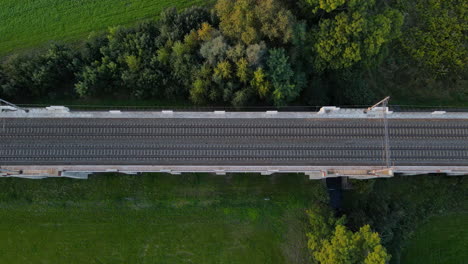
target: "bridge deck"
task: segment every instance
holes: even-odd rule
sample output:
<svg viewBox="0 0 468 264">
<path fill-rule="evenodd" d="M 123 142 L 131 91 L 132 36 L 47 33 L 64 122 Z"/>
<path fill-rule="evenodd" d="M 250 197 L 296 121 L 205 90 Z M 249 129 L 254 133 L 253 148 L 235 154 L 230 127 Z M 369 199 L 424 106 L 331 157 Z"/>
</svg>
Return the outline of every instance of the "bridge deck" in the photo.
<svg viewBox="0 0 468 264">
<path fill-rule="evenodd" d="M 327 166 L 377 166 L 384 165 L 384 140 L 383 121 L 378 118 L 319 118 L 303 116 L 292 118 L 220 118 L 213 117 L 207 118 L 126 118 L 118 117 L 108 118 L 102 117 L 98 118 L 80 117 L 75 118 L 11 117 L 0 114 L 0 166 L 30 165 L 218 165 L 253 166 L 257 165 L 306 166 L 322 165 Z M 417 118 L 402 119 L 393 117 L 388 120 L 389 125 L 391 161 L 394 166 L 468 166 L 468 118 L 433 118 L 429 119 Z"/>
</svg>

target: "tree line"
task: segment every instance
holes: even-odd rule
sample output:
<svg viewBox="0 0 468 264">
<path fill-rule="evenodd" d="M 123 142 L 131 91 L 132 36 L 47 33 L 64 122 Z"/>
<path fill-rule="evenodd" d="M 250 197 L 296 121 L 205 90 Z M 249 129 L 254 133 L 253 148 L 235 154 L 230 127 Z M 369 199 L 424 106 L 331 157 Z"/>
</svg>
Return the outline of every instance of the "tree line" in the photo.
<svg viewBox="0 0 468 264">
<path fill-rule="evenodd" d="M 243 106 L 259 104 L 281 106 L 297 102 L 313 105 L 336 104 L 368 104 L 382 95 L 375 82 L 375 72 L 398 65 L 417 68 L 429 78 L 459 77 L 466 74 L 467 65 L 466 36 L 466 1 L 451 0 L 393 1 L 358 0 L 219 0 L 212 8 L 194 7 L 179 11 L 173 8 L 165 10 L 158 19 L 144 22 L 132 27 L 112 27 L 104 34 L 93 34 L 79 47 L 53 43 L 48 49 L 25 55 L 14 55 L 4 60 L 0 68 L 0 96 L 13 100 L 17 98 L 55 98 L 68 97 L 77 98 L 190 99 L 194 104 Z"/>
</svg>

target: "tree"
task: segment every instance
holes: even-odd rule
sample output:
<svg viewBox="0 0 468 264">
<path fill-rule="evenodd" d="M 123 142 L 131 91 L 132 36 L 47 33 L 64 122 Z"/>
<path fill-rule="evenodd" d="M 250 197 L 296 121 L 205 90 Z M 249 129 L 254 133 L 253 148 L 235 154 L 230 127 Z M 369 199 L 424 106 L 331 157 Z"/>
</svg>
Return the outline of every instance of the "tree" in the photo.
<svg viewBox="0 0 468 264">
<path fill-rule="evenodd" d="M 203 23 L 207 23 L 211 25 L 216 25 L 215 20 L 210 11 L 206 8 L 194 6 L 179 12 L 174 8 L 170 8 L 163 11 L 160 15 L 158 22 L 158 28 L 160 33 L 156 40 L 158 46 L 163 46 L 169 41 L 174 42 L 183 39 L 185 35 L 189 34 L 193 30 L 200 29 Z"/>
<path fill-rule="evenodd" d="M 131 91 L 131 95 L 135 97 L 140 99 L 147 98 L 161 98 L 165 97 L 165 90 L 166 86 L 165 81 L 166 80 L 156 56 L 153 56 L 149 61 L 143 68 L 139 66 L 139 62 L 135 62 L 131 59 L 127 63 L 127 65 L 130 61 L 129 68 L 122 71 L 121 77 L 123 86 L 128 87 Z M 138 67 L 132 64 L 137 63 Z"/>
<path fill-rule="evenodd" d="M 205 102 L 207 93 L 207 82 L 204 80 L 200 79 L 196 79 L 191 89 L 190 90 L 190 99 L 196 104 L 201 104 Z"/>
<path fill-rule="evenodd" d="M 209 64 L 211 65 L 215 65 L 226 57 L 226 53 L 229 47 L 225 40 L 223 36 L 218 36 L 213 39 L 203 43 L 201 46 L 200 51 L 201 56 L 206 59 Z"/>
<path fill-rule="evenodd" d="M 319 20 L 318 25 L 314 26 L 312 33 L 315 44 L 313 44 L 313 48 L 315 55 L 315 65 L 318 70 L 347 68 L 361 61 L 369 61 L 381 51 L 383 45 L 398 37 L 403 20 L 402 14 L 398 11 L 389 7 L 381 8 L 377 7 L 374 0 L 304 0 L 311 9 L 312 13 L 320 17 L 326 17 Z"/>
<path fill-rule="evenodd" d="M 291 40 L 292 34 L 292 29 L 295 19 L 290 11 L 282 7 L 280 3 L 276 0 L 219 0 L 216 5 L 215 9 L 220 19 L 220 29 L 223 34 L 233 39 L 238 39 L 248 45 L 256 43 L 263 40 L 285 44 Z"/>
<path fill-rule="evenodd" d="M 160 71 L 161 84 L 164 88 L 164 96 L 173 98 L 178 97 L 188 96 L 191 88 L 195 79 L 196 72 L 200 66 L 201 62 L 201 59 L 198 53 L 201 42 L 196 28 L 194 29 L 180 39 L 174 42 L 168 40 L 162 47 L 158 47 L 156 54 L 151 61 L 154 65 L 150 67 Z"/>
<path fill-rule="evenodd" d="M 349 231 L 344 225 L 337 225 L 332 236 L 328 240 L 324 240 L 319 250 L 314 253 L 315 259 L 320 263 L 349 264 L 359 263 L 372 264 L 385 264 L 391 259 L 384 247 L 380 243 L 380 238 L 377 233 L 371 231 L 369 225 L 366 225 L 360 228 L 358 232 Z"/>
<path fill-rule="evenodd" d="M 438 74 L 446 74 L 452 72 L 456 73 L 467 70 L 468 60 L 467 42 L 468 38 L 466 33 L 468 29 L 468 2 L 457 0 L 421 0 L 407 7 L 413 20 L 405 33 L 402 37 L 402 44 L 406 51 L 422 66 Z"/>
<path fill-rule="evenodd" d="M 251 94 L 251 90 L 247 88 L 239 90 L 236 92 L 235 93 L 231 102 L 233 106 L 237 107 L 241 107 L 247 105 L 247 104 L 252 97 Z"/>
<path fill-rule="evenodd" d="M 270 90 L 270 88 L 271 84 L 266 79 L 266 75 L 263 69 L 262 68 L 258 68 L 254 73 L 253 78 L 250 83 L 251 85 L 257 93 L 262 99 L 266 98 Z"/>
<path fill-rule="evenodd" d="M 308 247 L 311 251 L 313 259 L 316 263 L 327 264 L 356 264 L 360 263 L 371 264 L 385 264 L 390 260 L 390 256 L 382 245 L 378 233 L 372 232 L 369 225 L 365 225 L 356 232 L 349 231 L 344 225 L 345 218 L 335 218 L 332 211 L 328 207 L 322 206 L 315 206 L 307 212 L 311 229 L 307 235 L 308 239 Z"/>
<path fill-rule="evenodd" d="M 214 70 L 214 78 L 220 80 L 227 79 L 231 78 L 232 71 L 231 66 L 231 64 L 227 61 L 225 60 L 218 63 Z"/>
<path fill-rule="evenodd" d="M 316 205 L 306 211 L 308 216 L 309 224 L 311 228 L 309 233 L 307 233 L 308 241 L 308 248 L 314 252 L 319 250 L 324 240 L 328 239 L 332 234 L 334 227 L 338 225 L 342 225 L 346 218 L 335 218 L 332 211 L 329 207 L 325 206 Z"/>
<path fill-rule="evenodd" d="M 117 96 L 122 88 L 120 80 L 120 74 L 117 63 L 109 59 L 108 57 L 104 57 L 102 61 L 97 61 L 90 65 L 85 67 L 78 75 L 78 81 L 75 85 L 75 89 L 78 94 L 82 97 L 90 97 L 95 96 L 99 97 L 104 96 Z"/>
<path fill-rule="evenodd" d="M 240 82 L 246 84 L 250 76 L 250 70 L 248 67 L 248 63 L 246 59 L 245 58 L 241 58 L 236 62 L 237 70 L 236 74 Z"/>
<path fill-rule="evenodd" d="M 263 64 L 265 58 L 268 52 L 266 45 L 263 41 L 258 44 L 253 44 L 248 46 L 246 50 L 246 55 L 250 66 L 257 67 Z"/>
<path fill-rule="evenodd" d="M 19 94 L 24 97 L 53 97 L 61 93 L 68 93 L 75 79 L 75 73 L 79 65 L 79 55 L 68 47 L 63 45 L 53 44 L 43 53 L 33 56 L 26 55 L 22 56 L 14 56 L 4 63 L 4 73 L 7 81 L 2 86 L 5 94 L 12 97 L 16 96 Z"/>
<path fill-rule="evenodd" d="M 295 99 L 299 95 L 301 87 L 297 86 L 294 80 L 294 73 L 283 48 L 278 49 L 271 49 L 267 61 L 267 71 L 268 77 L 271 82 L 273 90 L 271 94 L 271 97 L 275 105 L 279 106 L 287 103 Z"/>
</svg>

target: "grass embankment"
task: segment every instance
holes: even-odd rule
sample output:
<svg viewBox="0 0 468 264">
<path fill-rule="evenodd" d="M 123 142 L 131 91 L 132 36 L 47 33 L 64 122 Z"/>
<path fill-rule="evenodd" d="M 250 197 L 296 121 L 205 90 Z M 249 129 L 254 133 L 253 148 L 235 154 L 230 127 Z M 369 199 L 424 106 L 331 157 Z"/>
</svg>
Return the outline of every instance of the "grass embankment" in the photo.
<svg viewBox="0 0 468 264">
<path fill-rule="evenodd" d="M 226 177 L 202 174 L 179 175 L 148 174 L 137 176 L 101 175 L 92 177 L 88 180 L 50 179 L 36 181 L 21 179 L 0 179 L 0 258 L 0 263 L 298 263 L 307 261 L 304 215 L 304 209 L 314 201 L 326 199 L 325 189 L 320 181 L 310 181 L 303 175 L 262 176 L 256 175 L 234 175 Z"/>
<path fill-rule="evenodd" d="M 413 237 L 409 242 L 403 253 L 402 263 L 411 264 L 417 264 L 421 263 L 430 264 L 460 264 L 465 263 L 468 259 L 468 213 L 462 213 L 460 214 L 450 214 L 442 216 L 437 216 L 433 217 L 421 227 L 417 229 Z"/>
<path fill-rule="evenodd" d="M 1 0 L 0 5 L 0 17 L 2 21 L 0 25 L 0 56 L 21 50 L 38 47 L 50 41 L 74 41 L 86 38 L 90 32 L 103 30 L 110 26 L 129 24 L 159 15 L 162 10 L 169 7 L 185 8 L 194 5 L 205 5 L 213 1 L 197 0 L 79 0 L 41 0 L 31 1 Z"/>
</svg>

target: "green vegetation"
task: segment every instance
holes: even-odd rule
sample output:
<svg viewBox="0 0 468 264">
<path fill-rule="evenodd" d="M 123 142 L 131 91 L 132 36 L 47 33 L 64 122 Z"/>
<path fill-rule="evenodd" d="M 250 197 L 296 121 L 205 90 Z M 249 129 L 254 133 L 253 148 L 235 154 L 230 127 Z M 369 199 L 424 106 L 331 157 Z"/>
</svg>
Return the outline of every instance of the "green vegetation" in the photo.
<svg viewBox="0 0 468 264">
<path fill-rule="evenodd" d="M 1 241 L 0 262 L 15 263 L 29 263 L 42 261 L 76 263 L 123 263 L 134 262 L 147 263 L 158 262 L 185 263 L 190 262 L 217 263 L 221 262 L 242 263 L 351 263 L 383 263 L 391 256 L 391 263 L 417 263 L 421 254 L 427 256 L 429 263 L 455 263 L 459 259 L 463 260 L 467 241 L 465 229 L 468 206 L 466 202 L 467 177 L 425 176 L 400 177 L 368 181 L 352 181 L 354 189 L 345 193 L 343 212 L 347 215 L 338 219 L 326 204 L 328 200 L 322 181 L 309 181 L 306 176 L 293 174 L 268 176 L 252 175 L 229 175 L 225 177 L 205 174 L 170 175 L 162 174 L 146 174 L 131 176 L 101 174 L 93 176 L 88 180 L 57 179 L 33 180 L 7 178 L 0 180 L 0 235 L 5 238 Z M 433 247 L 433 255 L 420 252 L 427 247 Z"/>
<path fill-rule="evenodd" d="M 403 20 L 403 15 L 398 11 L 389 7 L 381 8 L 377 8 L 375 1 L 345 1 L 341 0 L 329 1 L 325 1 L 309 0 L 308 2 L 313 14 L 324 15 L 326 18 L 320 20 L 319 24 L 314 30 L 314 37 L 317 41 L 313 45 L 317 54 L 315 67 L 318 69 L 336 69 L 347 68 L 361 61 L 367 64 L 371 64 L 377 54 L 379 54 L 383 46 L 400 35 L 400 31 Z"/>
<path fill-rule="evenodd" d="M 468 187 L 468 176 L 455 177 L 440 175 L 423 175 L 421 176 L 405 176 L 386 179 L 363 181 L 352 181 L 354 189 L 345 193 L 343 211 L 347 217 L 347 226 L 352 230 L 358 230 L 362 226 L 368 224 L 381 235 L 382 242 L 392 256 L 391 263 L 407 263 L 401 260 L 401 252 L 407 241 L 413 237 L 413 233 L 419 226 L 423 224 L 432 216 L 450 216 L 454 214 L 466 214 L 468 210 L 468 202 L 466 198 Z M 459 240 L 461 248 L 465 242 Z M 459 229 L 463 229 L 464 225 L 458 225 Z M 438 239 L 437 234 L 434 234 L 434 240 Z"/>
<path fill-rule="evenodd" d="M 436 74 L 444 74 L 465 69 L 468 63 L 468 51 L 466 47 L 467 38 L 466 33 L 468 26 L 467 18 L 468 14 L 468 4 L 466 1 L 452 0 L 424 0 L 413 3 L 406 3 L 414 8 L 411 8 L 415 20 L 410 23 L 410 27 L 407 34 L 402 40 L 402 44 L 417 61 L 424 67 L 430 70 Z"/>
<path fill-rule="evenodd" d="M 466 249 L 468 248 L 468 213 L 463 213 L 459 214 L 449 214 L 442 216 L 438 216 L 430 218 L 427 223 L 418 228 L 414 235 L 408 243 L 407 248 L 403 251 L 402 263 L 415 264 L 423 263 L 432 264 L 451 264 L 464 263 L 468 258 L 468 253 Z"/>
<path fill-rule="evenodd" d="M 432 105 L 446 104 L 465 106 L 468 101 L 466 50 L 466 14 L 468 7 L 463 1 L 404 1 L 384 2 L 372 0 L 300 0 L 296 1 L 274 0 L 219 0 L 211 8 L 194 7 L 178 12 L 175 8 L 164 10 L 156 20 L 149 20 L 132 27 L 115 26 L 102 34 L 95 34 L 78 47 L 53 44 L 49 49 L 28 55 L 11 56 L 0 65 L 0 96 L 14 101 L 42 99 L 59 100 L 63 99 L 104 100 L 112 99 L 189 101 L 198 105 L 227 105 L 237 107 L 263 105 L 283 106 L 288 104 L 309 105 L 369 105 L 385 95 L 394 97 L 394 103 L 413 104 L 428 102 Z M 185 6 L 188 2 L 176 2 Z"/>
<path fill-rule="evenodd" d="M 105 0 L 86 0 L 74 1 L 68 0 L 64 1 L 50 0 L 29 1 L 1 0 L 0 5 L 0 16 L 3 20 L 0 24 L 0 56 L 23 49 L 36 47 L 51 41 L 75 41 L 84 39 L 93 31 L 100 31 L 105 30 L 110 26 L 126 24 L 132 24 L 142 19 L 153 18 L 164 9 L 170 7 L 184 8 L 194 5 L 201 5 L 207 2 L 203 0 L 179 0 L 175 1 L 167 0 L 127 0 L 123 1 Z"/>
<path fill-rule="evenodd" d="M 313 263 L 354 264 L 360 263 L 369 264 L 387 264 L 391 257 L 386 250 L 381 244 L 381 240 L 378 233 L 372 232 L 369 225 L 365 225 L 355 232 L 350 231 L 344 224 L 345 220 L 345 216 L 338 218 L 334 217 L 333 213 L 329 208 L 317 205 L 307 211 L 309 218 L 310 230 L 307 234 L 308 238 L 308 245 L 313 257 Z"/>
<path fill-rule="evenodd" d="M 5 263 L 237 263 L 306 263 L 308 256 L 306 241 L 305 209 L 313 202 L 326 202 L 327 197 L 321 181 L 309 181 L 306 176 L 293 174 L 269 176 L 251 175 L 229 175 L 225 177 L 202 174 L 179 175 L 149 174 L 130 176 L 104 174 L 93 176 L 87 180 L 57 179 L 34 180 L 5 178 L 0 181 L 0 234 L 3 238 L 0 243 L 0 262 Z"/>
</svg>

